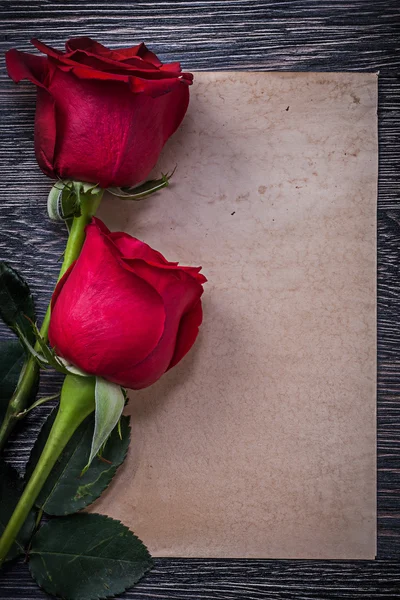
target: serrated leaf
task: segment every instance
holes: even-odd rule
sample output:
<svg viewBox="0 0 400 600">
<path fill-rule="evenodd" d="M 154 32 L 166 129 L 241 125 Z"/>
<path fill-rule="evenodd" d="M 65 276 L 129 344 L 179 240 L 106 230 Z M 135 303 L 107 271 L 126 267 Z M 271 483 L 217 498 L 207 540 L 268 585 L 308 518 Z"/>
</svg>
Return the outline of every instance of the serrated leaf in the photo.
<svg viewBox="0 0 400 600">
<path fill-rule="evenodd" d="M 112 383 L 100 377 L 96 377 L 95 394 L 95 425 L 91 449 L 88 463 L 85 469 L 89 466 L 94 458 L 108 438 L 120 419 L 125 403 L 124 393 L 119 385 Z"/>
<path fill-rule="evenodd" d="M 3 420 L 9 401 L 13 394 L 19 379 L 20 373 L 26 358 L 24 348 L 18 340 L 1 340 L 0 343 L 0 425 Z"/>
<path fill-rule="evenodd" d="M 102 459 L 95 457 L 89 469 L 81 476 L 83 470 L 88 461 L 94 429 L 94 416 L 92 413 L 79 427 L 65 448 L 45 483 L 35 504 L 49 515 L 68 515 L 83 509 L 97 499 L 110 483 L 118 468 L 124 460 L 129 446 L 130 434 L 129 417 L 122 417 L 121 422 L 122 439 L 120 439 L 117 429 L 112 432 L 104 448 Z M 47 439 L 57 411 L 54 410 L 45 423 L 32 450 L 28 464 L 26 477 L 29 478 L 41 454 Z"/>
<path fill-rule="evenodd" d="M 16 471 L 4 462 L 0 460 L 0 496 L 1 500 L 0 507 L 0 535 L 2 534 L 12 514 L 22 492 L 23 484 Z M 28 516 L 9 552 L 6 560 L 11 560 L 25 553 L 25 547 L 29 541 L 35 526 L 35 514 L 32 509 Z"/>
<path fill-rule="evenodd" d="M 0 261 L 0 316 L 7 325 L 15 331 L 17 325 L 23 331 L 28 339 L 33 343 L 34 337 L 30 322 L 26 317 L 34 321 L 35 315 L 33 299 L 30 292 L 29 287 L 20 275 L 9 265 L 3 261 Z"/>
<path fill-rule="evenodd" d="M 93 514 L 79 514 L 52 520 L 41 528 L 32 541 L 29 566 L 32 576 L 45 591 L 68 600 L 99 600 L 121 593 L 138 582 L 152 567 L 152 559 L 146 547 L 130 530 L 119 522 L 103 515 Z"/>
</svg>

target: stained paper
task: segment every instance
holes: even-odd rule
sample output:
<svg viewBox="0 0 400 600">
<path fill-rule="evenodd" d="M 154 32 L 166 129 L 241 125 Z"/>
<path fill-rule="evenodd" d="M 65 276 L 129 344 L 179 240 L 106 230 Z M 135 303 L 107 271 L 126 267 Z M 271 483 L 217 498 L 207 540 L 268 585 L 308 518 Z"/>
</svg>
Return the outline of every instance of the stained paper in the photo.
<svg viewBox="0 0 400 600">
<path fill-rule="evenodd" d="M 167 144 L 154 175 L 177 168 L 169 188 L 139 203 L 111 198 L 104 200 L 99 215 L 112 230 L 126 230 L 182 264 L 201 265 L 208 280 L 204 296 L 204 321 L 198 341 L 184 360 L 150 388 L 131 394 L 127 413 L 131 415 L 132 439 L 128 457 L 107 493 L 91 509 L 121 520 L 143 539 L 154 556 L 353 559 L 374 559 L 376 547 L 376 229 L 377 172 L 377 74 L 346 73 L 197 73 L 191 92 L 191 105 L 182 127 Z"/>
</svg>

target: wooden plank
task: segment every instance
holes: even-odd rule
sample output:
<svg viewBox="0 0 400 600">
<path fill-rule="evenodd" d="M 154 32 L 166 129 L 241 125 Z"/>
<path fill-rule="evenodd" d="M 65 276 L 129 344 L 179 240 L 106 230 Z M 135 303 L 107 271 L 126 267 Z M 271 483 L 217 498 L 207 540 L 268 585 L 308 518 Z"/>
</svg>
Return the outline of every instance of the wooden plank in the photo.
<svg viewBox="0 0 400 600">
<path fill-rule="evenodd" d="M 125 598 L 226 598 L 295 598 L 301 599 L 400 598 L 399 563 L 394 560 L 400 557 L 400 162 L 400 58 L 398 49 L 400 34 L 400 7 L 397 0 L 282 0 L 180 0 L 168 1 L 90 0 L 85 3 L 79 1 L 3 0 L 0 10 L 1 20 L 0 51 L 14 47 L 29 51 L 29 39 L 34 36 L 61 49 L 67 37 L 89 35 L 110 46 L 128 46 L 144 39 L 163 60 L 180 60 L 186 70 L 260 70 L 379 71 L 379 117 L 380 167 L 378 211 L 378 520 L 378 561 L 368 562 L 158 560 L 156 568 L 144 582 L 127 594 Z M 3 65 L 0 71 L 0 255 L 23 273 L 31 285 L 42 316 L 57 275 L 56 259 L 62 255 L 66 237 L 62 226 L 48 222 L 45 205 L 50 182 L 38 169 L 33 152 L 34 88 L 26 83 L 16 86 L 8 79 Z M 38 599 L 47 597 L 31 579 L 26 564 L 20 563 L 4 573 L 0 581 L 0 598 L 7 600 Z M 41 407 L 28 418 L 28 425 L 13 438 L 8 450 L 8 459 L 22 471 L 34 438 L 49 408 Z M 41 389 L 44 394 L 55 393 L 61 381 L 58 375 L 50 374 L 43 377 Z M 0 326 L 0 335 L 9 336 L 8 332 Z"/>
</svg>

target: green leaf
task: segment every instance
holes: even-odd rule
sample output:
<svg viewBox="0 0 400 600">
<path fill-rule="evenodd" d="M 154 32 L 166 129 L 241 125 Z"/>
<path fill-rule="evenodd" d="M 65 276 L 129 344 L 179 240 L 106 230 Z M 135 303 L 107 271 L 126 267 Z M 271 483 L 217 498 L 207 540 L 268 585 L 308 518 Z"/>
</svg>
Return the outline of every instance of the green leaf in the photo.
<svg viewBox="0 0 400 600">
<path fill-rule="evenodd" d="M 21 344 L 18 340 L 12 339 L 14 340 L 1 340 L 0 343 L 0 425 L 3 420 L 10 399 L 13 394 L 19 379 L 20 373 L 26 358 L 23 346 Z"/>
<path fill-rule="evenodd" d="M 27 317 L 33 322 L 35 319 L 35 315 L 33 299 L 27 284 L 17 272 L 4 261 L 0 261 L 0 316 L 7 325 L 15 331 L 17 324 L 31 342 L 35 341 L 31 325 Z"/>
<path fill-rule="evenodd" d="M 93 514 L 80 514 L 52 520 L 41 528 L 32 541 L 29 566 L 33 577 L 46 592 L 70 600 L 97 600 L 119 594 L 135 584 L 152 568 L 152 559 L 144 544 L 126 527 L 119 522 L 103 515 Z"/>
<path fill-rule="evenodd" d="M 0 535 L 2 534 L 12 514 L 21 494 L 23 488 L 23 484 L 16 471 L 7 464 L 0 460 L 0 496 L 1 500 L 0 507 Z M 35 526 L 35 516 L 34 511 L 31 511 L 28 516 L 9 552 L 7 556 L 7 561 L 24 554 L 25 547 L 29 541 Z"/>
<path fill-rule="evenodd" d="M 88 461 L 94 429 L 94 417 L 92 413 L 79 427 L 67 445 L 45 483 L 35 504 L 49 515 L 66 515 L 79 511 L 97 499 L 110 483 L 118 468 L 124 460 L 128 449 L 130 437 L 129 417 L 122 417 L 121 422 L 122 440 L 115 427 L 105 446 L 102 457 L 95 457 L 90 467 L 81 477 L 81 473 Z M 29 478 L 42 452 L 58 410 L 54 410 L 45 423 L 32 450 L 28 464 L 26 477 Z"/>
<path fill-rule="evenodd" d="M 86 469 L 91 463 L 94 458 L 108 438 L 120 419 L 125 403 L 125 399 L 123 391 L 120 386 L 96 376 L 95 397 L 96 406 L 95 411 L 95 425 L 90 455 Z"/>
</svg>

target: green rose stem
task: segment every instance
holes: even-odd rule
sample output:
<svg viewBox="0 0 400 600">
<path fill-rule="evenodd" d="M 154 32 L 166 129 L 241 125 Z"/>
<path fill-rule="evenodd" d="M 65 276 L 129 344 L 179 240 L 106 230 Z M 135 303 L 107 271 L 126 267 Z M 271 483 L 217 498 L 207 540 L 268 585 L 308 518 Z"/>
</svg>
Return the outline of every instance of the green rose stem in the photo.
<svg viewBox="0 0 400 600">
<path fill-rule="evenodd" d="M 62 388 L 59 409 L 45 446 L 32 475 L 28 482 L 16 507 L 0 539 L 0 565 L 2 564 L 35 502 L 49 474 L 66 445 L 78 427 L 83 421 L 95 408 L 95 378 L 72 375 L 67 375 Z"/>
<path fill-rule="evenodd" d="M 6 442 L 18 419 L 17 415 L 27 408 L 31 395 L 32 389 L 35 384 L 39 367 L 34 357 L 30 356 L 27 360 L 24 366 L 16 389 L 9 403 L 6 414 L 0 428 L 0 453 Z M 74 217 L 64 255 L 64 258 L 58 280 L 62 279 L 61 278 L 71 265 L 79 256 L 85 237 L 85 228 L 95 213 L 101 201 L 104 190 L 100 189 L 98 193 L 94 194 L 89 193 L 80 195 L 80 216 Z M 50 319 L 51 309 L 49 304 L 40 331 L 42 337 L 47 340 Z M 35 350 L 40 351 L 40 347 L 38 343 L 35 346 Z"/>
</svg>

